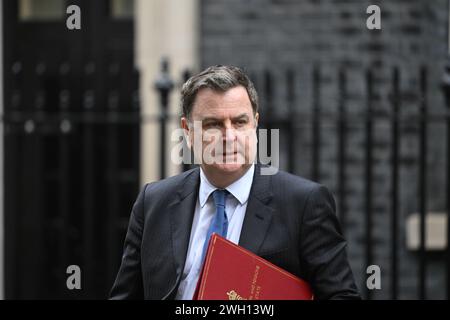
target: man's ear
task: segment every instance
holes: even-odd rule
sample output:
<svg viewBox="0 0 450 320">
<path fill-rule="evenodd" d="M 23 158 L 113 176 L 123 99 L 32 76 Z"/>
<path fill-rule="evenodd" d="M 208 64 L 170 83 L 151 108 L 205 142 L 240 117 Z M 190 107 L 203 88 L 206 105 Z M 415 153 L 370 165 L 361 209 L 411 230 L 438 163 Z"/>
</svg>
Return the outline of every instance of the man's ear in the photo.
<svg viewBox="0 0 450 320">
<path fill-rule="evenodd" d="M 255 129 L 259 128 L 258 127 L 259 119 L 259 114 L 258 111 L 255 115 L 254 119 L 255 121 Z"/>
<path fill-rule="evenodd" d="M 181 128 L 183 128 L 186 132 L 186 130 L 189 131 L 188 121 L 186 117 L 182 116 L 180 122 Z"/>
<path fill-rule="evenodd" d="M 188 147 L 191 148 L 190 130 L 189 126 L 189 122 L 187 118 L 183 116 L 180 122 L 182 130 L 183 129 L 186 141 Z"/>
</svg>

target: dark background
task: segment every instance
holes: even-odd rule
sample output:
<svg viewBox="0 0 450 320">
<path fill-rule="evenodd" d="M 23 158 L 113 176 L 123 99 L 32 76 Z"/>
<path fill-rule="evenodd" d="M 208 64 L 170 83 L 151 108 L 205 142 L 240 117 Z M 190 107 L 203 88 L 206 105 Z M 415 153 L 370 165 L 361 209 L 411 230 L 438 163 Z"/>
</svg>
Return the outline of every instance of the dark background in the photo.
<svg viewBox="0 0 450 320">
<path fill-rule="evenodd" d="M 444 0 L 337 1 L 287 0 L 203 0 L 199 2 L 199 55 L 201 68 L 214 64 L 233 64 L 243 67 L 253 79 L 260 95 L 262 128 L 280 128 L 281 169 L 318 181 L 331 189 L 337 201 L 338 213 L 348 244 L 349 258 L 359 287 L 365 298 L 373 299 L 448 299 L 448 250 L 412 250 L 406 246 L 406 222 L 415 212 L 424 219 L 427 212 L 449 213 L 449 180 L 449 115 L 441 86 L 447 54 L 448 3 Z M 133 1 L 127 0 L 122 17 L 114 16 L 110 0 L 36 1 L 35 12 L 56 12 L 49 17 L 20 20 L 20 1 L 4 0 L 3 4 L 4 92 L 4 124 L 5 254 L 5 297 L 15 299 L 53 298 L 64 299 L 105 299 L 119 267 L 124 235 L 132 205 L 139 190 L 140 126 L 143 122 L 139 100 L 139 73 L 134 66 L 134 26 Z M 83 13 L 82 30 L 74 32 L 65 29 L 65 9 L 70 3 L 79 5 Z M 69 291 L 66 287 L 66 267 L 72 264 L 80 265 L 82 272 L 82 290 Z M 366 290 L 366 267 L 372 264 L 380 265 L 382 273 L 382 289 Z M 373 3 L 381 7 L 382 30 L 368 30 L 366 8 Z M 162 112 L 161 123 L 169 120 Z M 186 75 L 169 75 L 177 79 Z"/>
</svg>

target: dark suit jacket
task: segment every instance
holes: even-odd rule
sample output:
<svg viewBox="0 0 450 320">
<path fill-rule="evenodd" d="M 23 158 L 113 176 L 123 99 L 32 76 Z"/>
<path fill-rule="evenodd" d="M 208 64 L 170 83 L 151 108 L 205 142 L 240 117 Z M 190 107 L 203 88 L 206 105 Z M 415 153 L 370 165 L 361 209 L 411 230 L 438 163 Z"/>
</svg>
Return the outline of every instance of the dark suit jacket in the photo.
<svg viewBox="0 0 450 320">
<path fill-rule="evenodd" d="M 269 261 L 309 282 L 317 299 L 360 298 L 346 255 L 346 242 L 341 233 L 339 224 L 335 214 L 335 205 L 332 195 L 325 187 L 294 175 L 280 171 L 274 175 L 260 175 L 261 166 L 257 163 L 239 242 L 240 246 L 246 248 Z M 139 195 L 133 207 L 124 246 L 122 262 L 110 294 L 111 299 L 174 299 L 183 271 L 187 253 L 191 228 L 200 184 L 199 167 L 179 175 L 146 185 Z"/>
</svg>

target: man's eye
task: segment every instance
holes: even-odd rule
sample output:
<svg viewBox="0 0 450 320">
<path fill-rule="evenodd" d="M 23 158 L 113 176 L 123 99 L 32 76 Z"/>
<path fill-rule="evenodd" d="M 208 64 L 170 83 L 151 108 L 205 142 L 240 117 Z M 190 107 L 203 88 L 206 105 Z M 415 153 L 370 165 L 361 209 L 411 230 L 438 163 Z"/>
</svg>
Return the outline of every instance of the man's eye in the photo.
<svg viewBox="0 0 450 320">
<path fill-rule="evenodd" d="M 218 123 L 208 123 L 204 126 L 207 128 L 217 128 L 221 125 Z"/>
<path fill-rule="evenodd" d="M 245 120 L 239 120 L 235 123 L 240 126 L 247 124 L 247 121 Z"/>
</svg>

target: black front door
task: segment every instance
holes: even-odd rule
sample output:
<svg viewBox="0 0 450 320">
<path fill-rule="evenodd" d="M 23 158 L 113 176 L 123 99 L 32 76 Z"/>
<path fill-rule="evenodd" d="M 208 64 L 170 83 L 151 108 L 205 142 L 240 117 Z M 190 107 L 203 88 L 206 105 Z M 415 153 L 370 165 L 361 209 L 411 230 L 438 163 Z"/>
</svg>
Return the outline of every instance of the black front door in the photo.
<svg viewBox="0 0 450 320">
<path fill-rule="evenodd" d="M 6 299 L 37 298 L 106 298 L 118 268 L 128 216 L 139 187 L 139 126 L 138 78 L 133 59 L 133 0 L 128 0 L 5 0 L 3 7 L 4 35 L 4 96 L 5 190 L 5 274 Z M 66 20 L 73 12 L 66 14 L 68 5 L 78 5 L 81 15 L 81 30 L 68 30 Z M 65 273 L 70 265 L 80 266 L 81 274 L 81 289 L 68 289 L 66 281 L 71 274 Z"/>
</svg>

